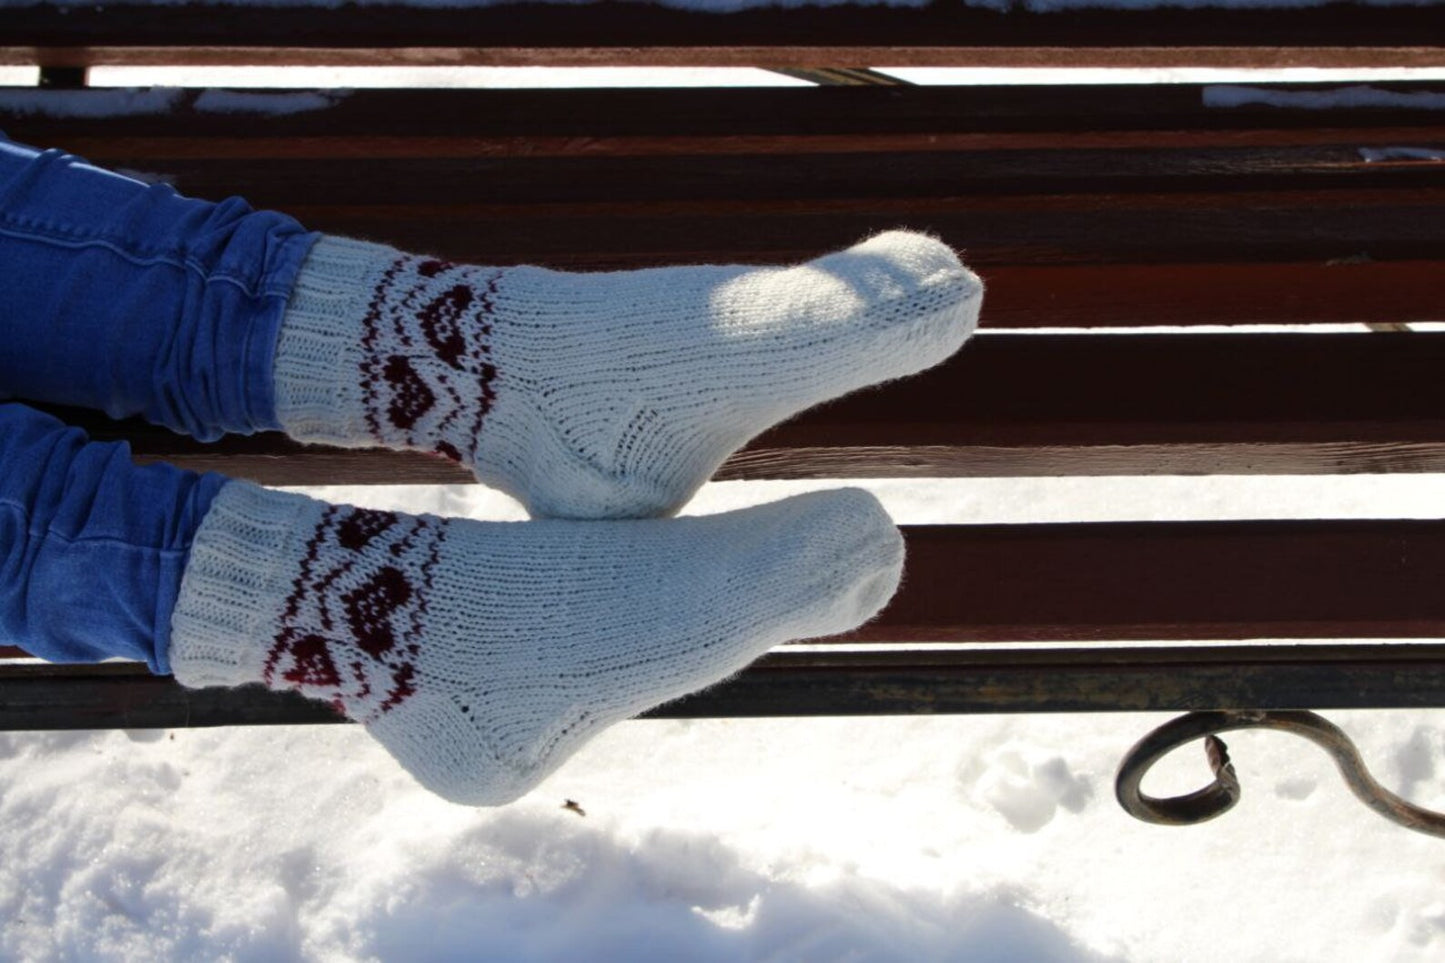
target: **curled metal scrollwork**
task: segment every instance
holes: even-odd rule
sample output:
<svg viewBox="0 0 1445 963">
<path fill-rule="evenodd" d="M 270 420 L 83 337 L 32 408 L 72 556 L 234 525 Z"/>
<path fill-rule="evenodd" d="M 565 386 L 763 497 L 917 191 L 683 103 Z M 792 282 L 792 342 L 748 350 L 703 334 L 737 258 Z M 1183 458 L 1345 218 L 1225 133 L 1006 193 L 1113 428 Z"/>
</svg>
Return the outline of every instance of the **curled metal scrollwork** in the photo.
<svg viewBox="0 0 1445 963">
<path fill-rule="evenodd" d="M 1168 825 L 1191 825 L 1220 816 L 1238 802 L 1242 791 L 1225 745 L 1215 734 L 1239 729 L 1259 728 L 1285 731 L 1309 740 L 1324 749 L 1335 762 L 1349 788 L 1360 801 L 1385 818 L 1412 830 L 1445 838 L 1445 814 L 1418 807 L 1381 786 L 1368 771 L 1354 744 L 1338 727 L 1311 711 L 1195 711 L 1156 728 L 1129 750 L 1119 768 L 1115 785 L 1116 798 L 1125 810 L 1142 821 Z M 1201 737 L 1215 781 L 1201 790 L 1182 796 L 1167 798 L 1151 797 L 1141 791 L 1142 778 L 1157 761 L 1176 748 Z"/>
</svg>

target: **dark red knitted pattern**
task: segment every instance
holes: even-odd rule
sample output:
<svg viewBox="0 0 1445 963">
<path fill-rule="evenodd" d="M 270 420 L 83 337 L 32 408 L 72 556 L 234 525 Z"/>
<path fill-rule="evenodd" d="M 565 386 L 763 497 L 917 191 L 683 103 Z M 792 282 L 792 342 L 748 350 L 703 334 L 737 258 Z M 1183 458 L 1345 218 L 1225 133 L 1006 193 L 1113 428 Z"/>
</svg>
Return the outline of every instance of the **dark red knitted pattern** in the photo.
<svg viewBox="0 0 1445 963">
<path fill-rule="evenodd" d="M 329 505 L 307 543 L 305 555 L 281 615 L 279 630 L 263 666 L 263 681 L 272 688 L 294 688 L 311 697 L 327 700 L 356 721 L 366 722 L 403 703 L 415 690 L 415 663 L 438 555 L 447 527 L 440 519 Z"/>
<path fill-rule="evenodd" d="M 385 445 L 434 451 L 459 461 L 474 455 L 486 416 L 495 399 L 496 369 L 489 346 L 497 284 L 504 272 L 401 254 L 385 271 L 369 302 L 362 333 L 363 359 L 360 368 L 366 423 L 372 436 Z"/>
</svg>

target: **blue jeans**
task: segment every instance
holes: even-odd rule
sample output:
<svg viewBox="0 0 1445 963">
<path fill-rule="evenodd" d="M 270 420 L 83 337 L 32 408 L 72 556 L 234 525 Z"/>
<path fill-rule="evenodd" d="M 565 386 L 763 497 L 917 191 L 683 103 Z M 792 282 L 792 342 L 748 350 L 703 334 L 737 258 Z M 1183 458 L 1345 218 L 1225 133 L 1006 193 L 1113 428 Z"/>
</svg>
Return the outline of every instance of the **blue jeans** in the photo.
<svg viewBox="0 0 1445 963">
<path fill-rule="evenodd" d="M 193 535 L 224 479 L 161 466 L 136 468 L 124 444 L 87 444 L 82 433 L 12 399 L 90 407 L 117 417 L 138 416 L 202 440 L 277 428 L 270 367 L 287 296 L 316 236 L 284 214 L 254 211 L 237 197 L 216 204 L 182 197 L 165 185 L 149 186 L 97 168 L 61 151 L 37 151 L 0 139 L 0 644 L 13 644 L 51 661 L 84 662 L 118 656 L 144 660 L 155 672 L 166 673 L 169 618 Z"/>
</svg>

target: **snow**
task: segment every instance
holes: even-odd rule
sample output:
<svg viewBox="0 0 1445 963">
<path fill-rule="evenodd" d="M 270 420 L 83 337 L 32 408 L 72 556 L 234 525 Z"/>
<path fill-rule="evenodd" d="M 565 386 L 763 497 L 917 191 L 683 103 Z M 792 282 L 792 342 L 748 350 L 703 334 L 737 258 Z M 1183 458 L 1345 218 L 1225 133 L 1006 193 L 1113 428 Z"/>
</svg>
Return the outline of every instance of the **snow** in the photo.
<svg viewBox="0 0 1445 963">
<path fill-rule="evenodd" d="M 37 67 L 31 66 L 13 66 L 0 66 L 0 85 L 34 86 L 38 81 L 39 71 Z"/>
<path fill-rule="evenodd" d="M 573 961 L 1069 961 L 1268 961 L 1432 963 L 1445 955 L 1445 843 L 1396 828 L 1354 802 L 1321 751 L 1281 734 L 1244 732 L 1227 738 L 1246 793 L 1236 810 L 1201 828 L 1148 827 L 1125 816 L 1112 799 L 1112 770 L 1125 749 L 1167 715 L 1109 714 L 788 720 L 637 721 L 609 730 L 523 801 L 496 811 L 451 806 L 420 789 L 357 727 L 300 727 L 0 735 L 0 960 L 430 960 Z M 1241 517 L 1442 517 L 1441 475 L 1332 478 L 987 479 L 865 482 L 903 523 Z M 1355 738 L 1381 782 L 1423 804 L 1445 807 L 1445 711 L 1329 712 Z M 483 517 L 520 518 L 516 503 L 486 489 L 381 487 L 316 490 L 331 499 Z M 737 482 L 707 485 L 689 512 L 713 513 L 832 483 Z M 1207 781 L 1201 753 L 1186 750 L 1164 760 L 1144 787 L 1156 796 L 1190 791 Z"/>
<path fill-rule="evenodd" d="M 1202 93 L 1204 107 L 1224 108 L 1258 105 L 1300 109 L 1323 109 L 1372 107 L 1398 109 L 1445 110 L 1445 92 L 1427 91 L 1395 91 L 1364 85 L 1351 85 L 1328 90 L 1284 90 L 1232 85 L 1207 86 Z"/>
</svg>

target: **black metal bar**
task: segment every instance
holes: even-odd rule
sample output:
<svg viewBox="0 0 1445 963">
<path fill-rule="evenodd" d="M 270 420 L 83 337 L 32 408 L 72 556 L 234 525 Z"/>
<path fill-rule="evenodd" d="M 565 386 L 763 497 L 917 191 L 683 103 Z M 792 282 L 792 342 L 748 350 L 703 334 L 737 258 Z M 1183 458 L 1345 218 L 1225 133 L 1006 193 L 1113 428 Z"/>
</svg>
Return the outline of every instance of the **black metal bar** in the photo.
<svg viewBox="0 0 1445 963">
<path fill-rule="evenodd" d="M 766 657 L 731 681 L 645 713 L 650 718 L 786 717 L 1027 712 L 1180 711 L 1209 709 L 1388 708 L 1445 707 L 1445 644 L 1381 643 L 1365 645 L 998 649 L 813 652 L 780 651 Z M 323 704 L 253 686 L 234 689 L 185 690 L 169 678 L 152 677 L 137 663 L 77 667 L 0 662 L 0 730 L 44 730 L 334 723 L 344 721 Z"/>
</svg>

